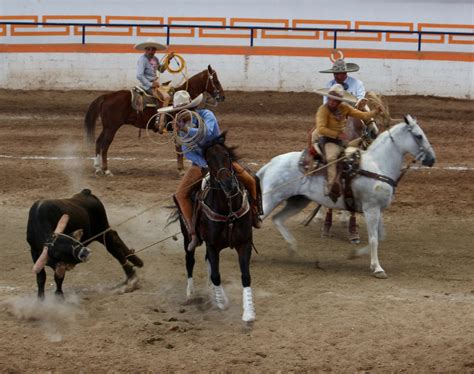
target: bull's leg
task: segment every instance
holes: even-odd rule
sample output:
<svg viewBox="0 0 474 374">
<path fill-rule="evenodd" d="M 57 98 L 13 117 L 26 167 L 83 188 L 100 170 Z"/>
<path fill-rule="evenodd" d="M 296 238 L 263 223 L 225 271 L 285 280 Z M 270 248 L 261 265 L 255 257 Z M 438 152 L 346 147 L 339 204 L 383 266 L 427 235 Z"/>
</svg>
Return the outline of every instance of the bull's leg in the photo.
<svg viewBox="0 0 474 374">
<path fill-rule="evenodd" d="M 62 266 L 58 264 L 56 268 L 56 270 L 54 274 L 54 279 L 56 284 L 56 288 L 55 295 L 58 299 L 64 299 L 64 293 L 63 295 L 62 285 L 64 280 L 65 274 L 65 265 L 63 264 L 61 269 L 60 267 Z"/>
<path fill-rule="evenodd" d="M 359 244 L 360 242 L 360 238 L 358 226 L 356 222 L 356 217 L 354 212 L 352 212 L 349 219 L 348 232 L 349 230 L 349 239 L 351 243 L 355 244 Z"/>
<path fill-rule="evenodd" d="M 209 260 L 210 272 L 211 272 L 210 277 L 214 301 L 215 301 L 219 309 L 225 309 L 228 305 L 228 300 L 224 290 L 221 284 L 221 279 L 219 271 L 219 252 L 209 244 L 206 243 L 206 251 L 208 262 Z"/>
<path fill-rule="evenodd" d="M 322 237 L 330 237 L 331 232 L 332 220 L 332 216 L 333 210 L 331 209 L 327 209 L 327 211 L 324 223 L 321 234 Z"/>
<path fill-rule="evenodd" d="M 134 267 L 131 262 L 136 265 L 140 267 L 144 265 L 140 258 L 132 253 L 118 235 L 115 229 L 107 232 L 104 236 L 98 238 L 97 240 L 105 246 L 107 250 L 122 266 L 127 278 L 126 283 L 128 292 L 135 290 L 138 286 L 138 279 Z"/>
<path fill-rule="evenodd" d="M 250 272 L 249 268 L 252 248 L 251 245 L 251 241 L 245 245 L 237 247 L 239 262 L 241 273 L 241 277 L 243 289 L 243 311 L 242 320 L 245 322 L 250 322 L 254 321 L 256 317 L 251 286 L 251 279 Z"/>
<path fill-rule="evenodd" d="M 44 299 L 45 293 L 46 273 L 46 272 L 43 268 L 36 276 L 37 285 L 38 289 L 38 298 L 42 300 Z"/>
</svg>

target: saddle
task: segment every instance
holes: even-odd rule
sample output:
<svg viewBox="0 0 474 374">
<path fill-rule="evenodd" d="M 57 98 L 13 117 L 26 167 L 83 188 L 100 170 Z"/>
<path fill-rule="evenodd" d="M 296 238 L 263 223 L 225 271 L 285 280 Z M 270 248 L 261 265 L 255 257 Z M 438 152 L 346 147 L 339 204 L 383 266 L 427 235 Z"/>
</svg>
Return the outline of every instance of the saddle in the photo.
<svg viewBox="0 0 474 374">
<path fill-rule="evenodd" d="M 345 157 L 337 163 L 337 171 L 335 184 L 343 196 L 345 203 L 347 209 L 352 212 L 357 211 L 351 185 L 353 179 L 358 173 L 360 167 L 361 151 L 358 147 L 347 147 L 337 158 Z M 312 150 L 307 148 L 303 150 L 302 154 L 299 161 L 299 167 L 301 172 L 309 176 L 322 175 L 327 179 L 327 168 L 320 168 L 327 164 L 326 157 L 317 143 L 316 143 Z"/>
<path fill-rule="evenodd" d="M 163 100 L 161 101 L 154 96 L 149 94 L 140 86 L 136 86 L 130 90 L 131 94 L 131 102 L 132 108 L 138 112 L 143 112 L 144 109 L 149 107 L 154 108 L 159 108 L 162 106 Z M 157 91 L 161 90 L 171 97 L 173 96 L 174 92 L 174 88 L 170 84 L 170 80 L 161 85 Z"/>
</svg>

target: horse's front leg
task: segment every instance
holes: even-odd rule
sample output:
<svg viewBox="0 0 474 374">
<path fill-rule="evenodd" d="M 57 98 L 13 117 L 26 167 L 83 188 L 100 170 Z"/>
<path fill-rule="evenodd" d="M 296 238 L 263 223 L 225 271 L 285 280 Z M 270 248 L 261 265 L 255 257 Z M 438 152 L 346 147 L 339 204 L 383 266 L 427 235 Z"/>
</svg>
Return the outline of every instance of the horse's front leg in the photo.
<svg viewBox="0 0 474 374">
<path fill-rule="evenodd" d="M 112 129 L 105 132 L 104 135 L 102 143 L 102 169 L 105 176 L 113 176 L 112 172 L 108 169 L 108 160 L 107 156 L 108 150 L 113 140 L 117 130 L 116 129 Z"/>
<path fill-rule="evenodd" d="M 251 254 L 252 249 L 251 242 L 237 247 L 239 262 L 241 273 L 241 277 L 243 289 L 243 311 L 242 320 L 245 322 L 250 322 L 255 321 L 256 317 L 251 286 L 251 281 L 250 270 L 249 270 Z"/>
<path fill-rule="evenodd" d="M 178 169 L 178 171 L 181 176 L 184 175 L 184 159 L 181 146 L 179 145 L 175 142 L 175 147 L 177 159 Z"/>
<path fill-rule="evenodd" d="M 215 249 L 212 245 L 206 243 L 206 255 L 210 272 L 210 278 L 214 301 L 215 301 L 219 309 L 225 309 L 228 305 L 228 300 L 224 290 L 221 284 L 221 280 L 219 270 L 219 251 Z"/>
<path fill-rule="evenodd" d="M 351 212 L 351 214 L 349 220 L 348 230 L 349 234 L 349 241 L 354 244 L 359 244 L 360 242 L 360 237 L 358 227 L 356 220 L 356 216 L 354 212 Z"/>
<path fill-rule="evenodd" d="M 321 233 L 321 237 L 326 238 L 331 236 L 332 219 L 333 215 L 333 209 L 327 209 L 327 210 L 324 223 L 322 229 Z"/>
<path fill-rule="evenodd" d="M 102 146 L 104 135 L 104 131 L 103 129 L 96 141 L 95 155 L 94 162 L 95 174 L 98 175 L 102 175 L 103 173 L 102 151 Z"/>
<path fill-rule="evenodd" d="M 381 217 L 381 213 L 380 208 L 369 208 L 364 210 L 364 214 L 366 221 L 367 228 L 369 240 L 369 245 L 371 261 L 370 267 L 373 272 L 373 275 L 377 278 L 384 279 L 388 278 L 384 270 L 381 266 L 378 259 L 378 236 L 380 224 Z"/>
<path fill-rule="evenodd" d="M 191 300 L 194 296 L 194 294 L 193 271 L 195 263 L 195 250 L 194 248 L 191 252 L 186 249 L 189 243 L 189 239 L 187 239 L 187 235 L 184 235 L 185 239 L 184 243 L 185 245 L 185 255 L 187 275 L 187 282 L 186 295 L 188 300 Z"/>
</svg>

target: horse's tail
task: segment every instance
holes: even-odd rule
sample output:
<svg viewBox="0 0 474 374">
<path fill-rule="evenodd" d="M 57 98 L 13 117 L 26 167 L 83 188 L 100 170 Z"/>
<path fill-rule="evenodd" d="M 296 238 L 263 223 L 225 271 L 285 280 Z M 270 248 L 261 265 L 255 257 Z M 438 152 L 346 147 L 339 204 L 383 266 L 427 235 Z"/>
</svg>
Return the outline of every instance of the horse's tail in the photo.
<svg viewBox="0 0 474 374">
<path fill-rule="evenodd" d="M 94 135 L 96 124 L 97 119 L 100 113 L 100 109 L 106 95 L 102 95 L 97 98 L 90 104 L 85 116 L 84 127 L 86 134 L 87 143 L 92 144 L 94 141 Z"/>
</svg>

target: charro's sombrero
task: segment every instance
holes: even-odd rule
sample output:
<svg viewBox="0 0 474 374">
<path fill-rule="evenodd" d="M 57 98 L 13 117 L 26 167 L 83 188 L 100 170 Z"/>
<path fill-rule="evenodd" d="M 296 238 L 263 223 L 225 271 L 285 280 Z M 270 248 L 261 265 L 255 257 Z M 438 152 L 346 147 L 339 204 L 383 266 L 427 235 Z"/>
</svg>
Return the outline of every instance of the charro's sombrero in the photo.
<svg viewBox="0 0 474 374">
<path fill-rule="evenodd" d="M 359 66 L 357 64 L 351 63 L 347 63 L 342 59 L 337 59 L 334 63 L 332 68 L 327 70 L 320 71 L 320 73 L 334 73 L 355 72 L 359 70 Z"/>
<path fill-rule="evenodd" d="M 144 50 L 149 47 L 155 48 L 158 50 L 163 50 L 167 47 L 155 41 L 154 39 L 150 38 L 143 42 L 136 44 L 134 48 L 138 50 Z"/>
<path fill-rule="evenodd" d="M 169 113 L 186 109 L 194 108 L 198 106 L 203 100 L 203 94 L 201 94 L 192 101 L 188 92 L 184 90 L 180 90 L 175 93 L 173 97 L 173 105 L 157 109 L 159 113 Z"/>
<path fill-rule="evenodd" d="M 358 101 L 356 97 L 349 93 L 345 91 L 342 85 L 338 84 L 334 84 L 329 88 L 324 88 L 316 90 L 316 93 L 320 95 L 325 96 L 332 98 L 336 100 L 343 101 L 349 103 L 354 104 Z"/>
</svg>

